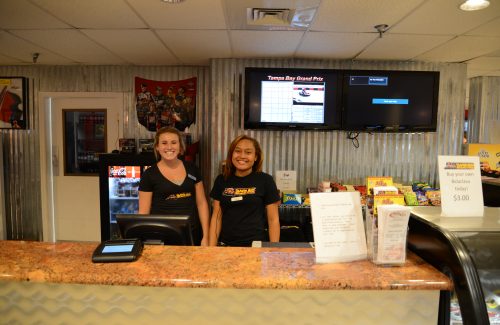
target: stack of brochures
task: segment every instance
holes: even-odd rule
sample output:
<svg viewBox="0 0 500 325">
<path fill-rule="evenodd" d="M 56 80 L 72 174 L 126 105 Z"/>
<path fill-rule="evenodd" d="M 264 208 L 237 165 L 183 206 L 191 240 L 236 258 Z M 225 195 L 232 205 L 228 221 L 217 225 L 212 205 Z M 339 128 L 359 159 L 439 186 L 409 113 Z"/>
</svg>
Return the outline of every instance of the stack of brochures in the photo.
<svg viewBox="0 0 500 325">
<path fill-rule="evenodd" d="M 410 208 L 405 206 L 394 204 L 389 205 L 379 205 L 377 208 L 377 214 L 372 216 L 369 211 L 366 217 L 367 239 L 368 249 L 370 258 L 375 264 L 392 265 L 403 265 L 406 260 L 406 251 L 408 223 L 410 214 Z"/>
</svg>

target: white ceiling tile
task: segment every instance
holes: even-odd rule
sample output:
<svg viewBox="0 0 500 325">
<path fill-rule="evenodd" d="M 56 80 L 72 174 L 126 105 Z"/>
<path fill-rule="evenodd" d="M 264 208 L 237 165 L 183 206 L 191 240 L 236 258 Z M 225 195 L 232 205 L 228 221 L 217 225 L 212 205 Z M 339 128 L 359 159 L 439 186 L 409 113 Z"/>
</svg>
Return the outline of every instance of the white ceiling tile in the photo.
<svg viewBox="0 0 500 325">
<path fill-rule="evenodd" d="M 481 58 L 476 58 L 469 61 L 467 61 L 467 66 L 472 69 L 479 70 L 491 70 L 495 69 L 500 70 L 500 57 L 479 57 Z"/>
<path fill-rule="evenodd" d="M 175 4 L 166 3 L 159 0 L 127 0 L 135 11 L 148 22 L 149 27 L 157 29 L 226 29 L 223 7 L 222 9 L 221 0 L 191 0 Z"/>
<path fill-rule="evenodd" d="M 87 36 L 76 30 L 16 30 L 14 34 L 39 46 L 50 50 L 74 61 L 81 64 L 124 64 L 125 62 L 88 38 Z"/>
<path fill-rule="evenodd" d="M 487 54 L 488 57 L 500 57 L 500 49 L 496 51 L 494 51 L 492 52 Z"/>
<path fill-rule="evenodd" d="M 69 26 L 60 20 L 44 11 L 26 0 L 0 0 L 0 28 L 5 29 L 23 29 L 46 28 L 69 28 Z"/>
<path fill-rule="evenodd" d="M 179 61 L 171 54 L 154 34 L 148 30 L 81 30 L 87 35 L 101 45 L 130 63 L 140 65 L 170 65 L 179 64 Z"/>
<path fill-rule="evenodd" d="M 490 1 L 490 5 L 487 9 L 467 12 L 459 9 L 458 6 L 464 1 L 436 0 L 431 0 L 425 2 L 422 6 L 413 11 L 410 15 L 394 27 L 391 31 L 397 33 L 408 34 L 447 35 L 460 35 L 489 21 L 499 15 L 500 11 L 500 1 Z"/>
<path fill-rule="evenodd" d="M 467 69 L 467 76 L 468 78 L 472 78 L 477 77 L 482 75 L 480 74 L 484 72 L 482 71 Z"/>
<path fill-rule="evenodd" d="M 467 70 L 467 77 L 470 78 L 482 76 L 500 76 L 500 70 Z"/>
<path fill-rule="evenodd" d="M 374 26 L 378 24 L 387 24 L 391 26 L 409 13 L 414 8 L 418 6 L 424 0 L 381 0 L 377 1 L 355 0 L 346 1 L 344 0 L 331 0 L 329 1 L 322 1 L 319 12 L 311 27 L 311 30 L 320 31 L 353 32 L 375 32 Z"/>
<path fill-rule="evenodd" d="M 374 42 L 357 57 L 359 59 L 376 59 L 380 60 L 384 59 L 395 60 L 409 60 L 414 58 L 421 54 L 426 52 L 435 47 L 446 42 L 453 37 L 449 36 L 412 35 L 391 34 L 386 34 L 381 38 L 377 38 L 375 42 Z"/>
<path fill-rule="evenodd" d="M 500 17 L 498 18 L 493 20 L 489 22 L 482 25 L 481 26 L 466 33 L 466 35 L 477 36 L 500 36 Z"/>
<path fill-rule="evenodd" d="M 500 76 L 500 70 L 492 70 L 494 71 L 490 71 L 483 75 L 486 76 Z"/>
<path fill-rule="evenodd" d="M 373 41 L 377 36 L 373 34 L 363 33 L 343 33 L 321 32 L 308 32 L 305 36 L 296 53 L 297 57 L 310 58 L 339 58 L 352 58 L 357 54 L 365 47 Z"/>
<path fill-rule="evenodd" d="M 16 65 L 25 63 L 27 62 L 23 62 L 14 58 L 10 57 L 0 54 L 0 65 Z"/>
<path fill-rule="evenodd" d="M 417 57 L 417 59 L 432 61 L 451 62 L 461 62 L 487 54 L 500 49 L 500 38 L 468 36 L 460 36 L 448 42 Z"/>
<path fill-rule="evenodd" d="M 74 27 L 79 28 L 105 29 L 122 28 L 143 28 L 147 27 L 145 24 L 123 0 L 87 0 L 83 1 L 79 0 L 31 0 L 36 4 L 64 21 Z"/>
<path fill-rule="evenodd" d="M 208 65 L 209 61 L 208 58 L 231 58 L 231 51 L 227 31 L 222 31 L 206 30 L 202 31 L 184 30 L 157 30 L 158 35 L 181 62 L 185 64 L 200 65 Z"/>
<path fill-rule="evenodd" d="M 301 38 L 304 33 L 296 31 L 230 31 L 230 37 L 233 48 L 233 55 L 240 58 L 245 57 L 255 57 L 259 58 L 268 57 L 289 57 L 293 56 Z"/>
<path fill-rule="evenodd" d="M 487 9 L 474 12 L 464 12 L 457 9 L 462 0 L 248 0 L 190 0 L 177 4 L 169 4 L 154 0 L 0 0 L 0 55 L 2 64 L 32 64 L 32 52 L 40 52 L 40 64 L 67 64 L 206 65 L 211 58 L 255 58 L 272 57 L 291 58 L 295 57 L 312 58 L 403 60 L 412 59 L 440 62 L 460 62 L 482 57 L 500 57 L 500 48 L 495 45 L 500 43 L 500 0 L 493 0 Z M 246 23 L 246 8 L 264 8 L 317 9 L 312 26 L 306 31 L 297 31 L 290 27 L 281 28 L 265 26 L 257 30 Z M 373 42 L 378 35 L 373 26 L 382 23 L 390 25 L 383 38 Z M 438 41 L 452 38 L 441 46 Z M 489 71 L 498 71 L 498 67 L 493 66 Z"/>
<path fill-rule="evenodd" d="M 46 49 L 32 44 L 31 43 L 21 39 L 6 32 L 0 31 L 0 54 L 10 57 L 15 58 L 24 63 L 31 64 L 32 62 L 33 53 L 40 53 L 38 60 L 38 64 L 72 64 L 73 62 L 67 58 L 55 54 L 50 51 L 50 49 Z"/>
</svg>

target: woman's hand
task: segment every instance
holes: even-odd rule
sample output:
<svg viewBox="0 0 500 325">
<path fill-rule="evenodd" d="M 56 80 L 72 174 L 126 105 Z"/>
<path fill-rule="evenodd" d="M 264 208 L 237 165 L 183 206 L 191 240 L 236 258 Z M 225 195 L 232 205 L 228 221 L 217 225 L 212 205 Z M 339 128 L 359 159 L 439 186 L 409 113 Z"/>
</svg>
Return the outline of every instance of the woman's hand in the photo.
<svg viewBox="0 0 500 325">
<path fill-rule="evenodd" d="M 209 240 L 209 245 L 212 246 L 217 246 L 217 243 L 218 239 L 221 229 L 222 215 L 220 206 L 220 202 L 217 200 L 213 200 L 212 207 L 212 216 L 210 221 Z"/>
<path fill-rule="evenodd" d="M 209 242 L 207 236 L 204 236 L 201 241 L 200 246 L 209 246 Z"/>
</svg>

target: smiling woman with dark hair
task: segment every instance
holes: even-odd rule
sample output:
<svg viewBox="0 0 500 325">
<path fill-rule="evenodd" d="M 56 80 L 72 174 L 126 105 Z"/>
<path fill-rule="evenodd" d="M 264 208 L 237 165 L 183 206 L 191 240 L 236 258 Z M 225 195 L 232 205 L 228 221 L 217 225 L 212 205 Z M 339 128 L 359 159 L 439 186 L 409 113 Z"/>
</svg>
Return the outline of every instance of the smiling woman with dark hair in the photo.
<svg viewBox="0 0 500 325">
<path fill-rule="evenodd" d="M 263 158 L 259 143 L 254 139 L 245 135 L 242 135 L 233 140 L 229 148 L 223 173 L 216 178 L 210 195 L 213 200 L 213 210 L 210 225 L 209 245 L 232 246 L 251 246 L 252 241 L 265 241 L 278 242 L 280 233 L 278 206 L 280 198 L 276 184 L 271 176 L 261 171 Z"/>
</svg>

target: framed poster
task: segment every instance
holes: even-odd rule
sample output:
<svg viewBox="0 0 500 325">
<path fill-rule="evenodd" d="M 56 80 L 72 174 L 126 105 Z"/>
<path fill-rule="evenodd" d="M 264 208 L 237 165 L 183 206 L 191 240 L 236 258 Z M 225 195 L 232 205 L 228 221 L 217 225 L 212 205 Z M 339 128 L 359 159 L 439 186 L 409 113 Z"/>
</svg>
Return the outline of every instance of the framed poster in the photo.
<svg viewBox="0 0 500 325">
<path fill-rule="evenodd" d="M 136 107 L 138 122 L 149 131 L 154 132 L 158 129 L 164 127 L 174 127 L 183 132 L 187 132 L 186 129 L 196 122 L 196 108 L 197 78 L 195 77 L 183 80 L 171 81 L 159 81 L 151 80 L 135 77 L 135 85 Z"/>
<path fill-rule="evenodd" d="M 26 129 L 28 126 L 28 78 L 22 77 L 0 77 L 0 129 Z"/>
</svg>

